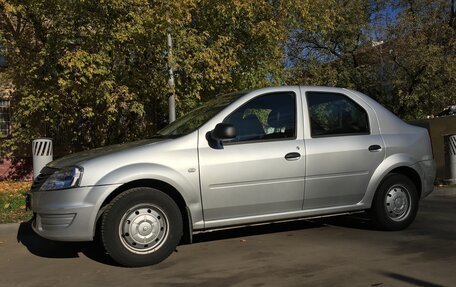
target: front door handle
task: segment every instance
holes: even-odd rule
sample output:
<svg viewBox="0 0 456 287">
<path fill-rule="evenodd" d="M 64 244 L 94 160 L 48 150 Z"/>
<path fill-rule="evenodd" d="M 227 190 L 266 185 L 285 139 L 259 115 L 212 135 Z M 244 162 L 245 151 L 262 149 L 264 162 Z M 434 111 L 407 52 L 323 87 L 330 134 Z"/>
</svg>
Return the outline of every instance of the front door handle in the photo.
<svg viewBox="0 0 456 287">
<path fill-rule="evenodd" d="M 381 150 L 381 146 L 379 145 L 371 145 L 371 147 L 370 145 L 368 149 L 370 152 L 374 152 L 379 151 Z"/>
<path fill-rule="evenodd" d="M 289 153 L 285 155 L 285 159 L 289 161 L 298 160 L 301 156 L 301 154 L 296 152 L 292 152 L 290 153 Z"/>
</svg>

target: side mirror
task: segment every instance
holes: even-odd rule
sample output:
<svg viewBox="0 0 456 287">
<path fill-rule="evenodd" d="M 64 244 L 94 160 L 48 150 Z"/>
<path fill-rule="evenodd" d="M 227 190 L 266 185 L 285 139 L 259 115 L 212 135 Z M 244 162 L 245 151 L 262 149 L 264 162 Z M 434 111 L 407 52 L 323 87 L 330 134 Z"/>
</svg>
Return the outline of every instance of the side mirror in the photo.
<svg viewBox="0 0 456 287">
<path fill-rule="evenodd" d="M 215 140 L 219 141 L 231 139 L 235 138 L 236 134 L 235 127 L 231 124 L 223 123 L 219 123 L 211 133 L 211 137 Z"/>
<path fill-rule="evenodd" d="M 214 129 L 215 130 L 209 131 L 206 135 L 206 139 L 208 140 L 209 146 L 215 149 L 223 149 L 222 141 L 225 140 L 232 139 L 236 137 L 236 133 L 235 128 L 233 125 L 225 123 L 218 123 Z"/>
</svg>

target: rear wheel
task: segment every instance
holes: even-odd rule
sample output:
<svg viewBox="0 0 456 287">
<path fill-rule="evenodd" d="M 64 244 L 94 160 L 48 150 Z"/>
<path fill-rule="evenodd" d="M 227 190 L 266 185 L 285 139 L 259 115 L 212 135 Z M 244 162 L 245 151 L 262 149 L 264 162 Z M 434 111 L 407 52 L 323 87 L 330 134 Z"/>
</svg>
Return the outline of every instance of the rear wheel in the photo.
<svg viewBox="0 0 456 287">
<path fill-rule="evenodd" d="M 152 188 L 133 188 L 117 196 L 109 205 L 103 215 L 101 230 L 103 243 L 109 255 L 117 262 L 122 265 L 133 267 L 150 265 L 158 263 L 166 258 L 174 251 L 182 236 L 182 218 L 178 207 L 172 198 L 160 191 Z"/>
<path fill-rule="evenodd" d="M 418 210 L 419 199 L 416 187 L 412 181 L 406 176 L 399 174 L 390 174 L 381 183 L 375 195 L 370 212 L 374 220 L 379 227 L 386 230 L 402 230 L 409 226 L 415 218 Z"/>
</svg>

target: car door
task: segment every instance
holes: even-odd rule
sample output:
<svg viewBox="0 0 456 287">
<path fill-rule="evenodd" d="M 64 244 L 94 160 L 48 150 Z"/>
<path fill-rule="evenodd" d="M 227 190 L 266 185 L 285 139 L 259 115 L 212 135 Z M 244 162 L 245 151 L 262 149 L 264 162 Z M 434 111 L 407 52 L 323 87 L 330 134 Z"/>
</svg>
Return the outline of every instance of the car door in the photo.
<svg viewBox="0 0 456 287">
<path fill-rule="evenodd" d="M 297 124 L 302 117 L 302 106 L 299 95 L 298 87 L 289 90 L 272 92 L 255 95 L 245 96 L 246 101 L 224 118 L 223 122 L 234 125 L 236 132 L 236 139 L 224 142 L 222 148 L 211 148 L 206 139 L 207 130 L 201 129 L 199 137 L 199 155 L 202 201 L 205 221 L 228 219 L 302 210 L 304 187 L 305 161 L 304 147 L 302 136 L 302 127 Z M 214 129 L 215 123 L 209 128 Z"/>
<path fill-rule="evenodd" d="M 304 119 L 306 129 L 305 134 L 306 158 L 306 175 L 304 209 L 311 209 L 338 206 L 354 205 L 363 199 L 369 181 L 373 173 L 385 157 L 384 143 L 379 131 L 377 119 L 372 109 L 360 99 L 348 92 L 344 93 L 339 90 L 330 90 L 311 88 L 302 88 L 304 107 L 305 105 Z"/>
</svg>

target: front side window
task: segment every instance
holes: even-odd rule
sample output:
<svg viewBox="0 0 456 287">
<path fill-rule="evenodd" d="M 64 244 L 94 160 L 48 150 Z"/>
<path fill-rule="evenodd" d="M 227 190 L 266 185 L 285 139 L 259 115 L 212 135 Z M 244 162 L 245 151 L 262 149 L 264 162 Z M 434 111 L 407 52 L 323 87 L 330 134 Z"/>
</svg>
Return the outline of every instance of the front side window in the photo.
<svg viewBox="0 0 456 287">
<path fill-rule="evenodd" d="M 222 121 L 234 125 L 236 132 L 236 138 L 227 142 L 241 142 L 265 140 L 287 139 L 296 137 L 296 101 L 294 93 L 274 93 L 257 97 L 243 105 Z"/>
<path fill-rule="evenodd" d="M 347 135 L 369 134 L 370 132 L 368 116 L 367 112 L 359 105 L 345 95 L 335 93 L 319 92 L 307 92 L 306 95 L 310 120 L 311 132 L 312 137 Z"/>
<path fill-rule="evenodd" d="M 8 136 L 10 131 L 10 102 L 7 100 L 0 100 L 0 138 Z"/>
</svg>

